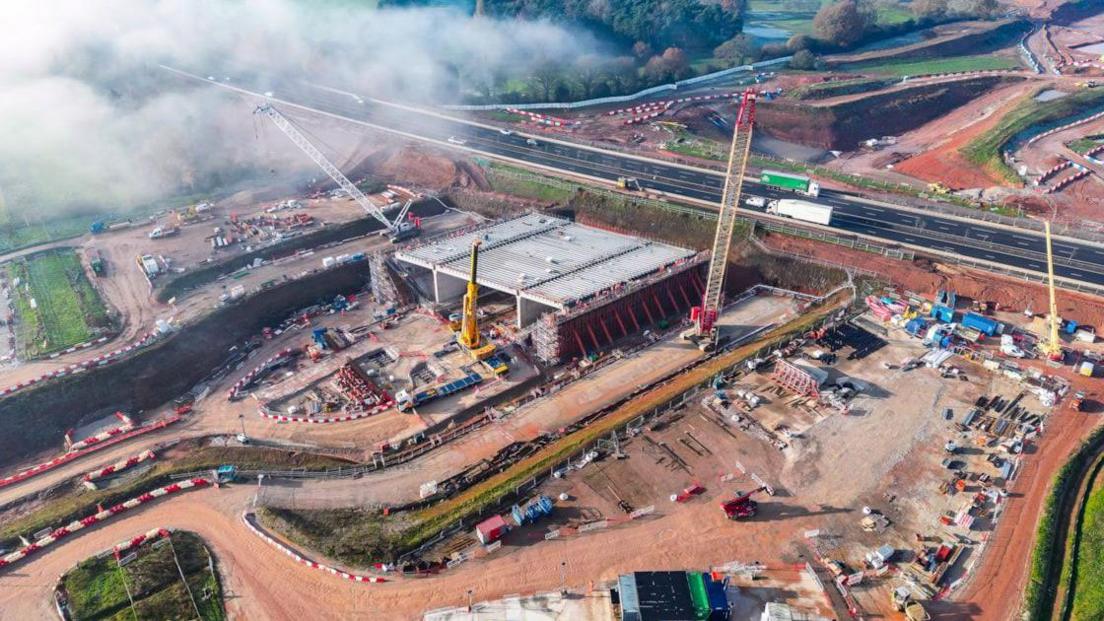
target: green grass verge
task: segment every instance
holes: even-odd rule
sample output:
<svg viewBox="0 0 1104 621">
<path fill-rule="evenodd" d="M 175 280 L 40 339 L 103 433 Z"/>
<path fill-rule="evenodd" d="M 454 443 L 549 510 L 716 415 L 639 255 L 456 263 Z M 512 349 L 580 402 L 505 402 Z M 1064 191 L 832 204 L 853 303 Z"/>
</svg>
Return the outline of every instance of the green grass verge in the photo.
<svg viewBox="0 0 1104 621">
<path fill-rule="evenodd" d="M 987 54 L 980 54 L 921 60 L 901 59 L 887 62 L 875 61 L 868 63 L 858 63 L 846 65 L 840 68 L 847 71 L 859 71 L 866 73 L 904 76 L 989 70 L 1016 69 L 1022 65 L 1016 57 Z"/>
<path fill-rule="evenodd" d="M 486 171 L 486 175 L 494 191 L 512 195 L 546 202 L 561 203 L 566 201 L 574 195 L 575 191 L 563 186 L 515 176 L 530 177 L 534 174 L 526 170 L 491 162 Z"/>
<path fill-rule="evenodd" d="M 1071 493 L 1075 493 L 1079 484 L 1078 475 L 1084 468 L 1088 459 L 1097 451 L 1100 443 L 1104 438 L 1104 427 L 1096 429 L 1055 475 L 1050 492 L 1045 500 L 1035 535 L 1035 544 L 1031 555 L 1029 579 L 1024 596 L 1023 606 L 1024 618 L 1035 619 L 1050 618 L 1054 606 L 1057 587 L 1061 579 L 1061 552 L 1064 548 L 1064 541 L 1058 541 L 1060 526 L 1059 522 L 1064 517 L 1058 514 L 1066 508 Z"/>
<path fill-rule="evenodd" d="M 998 124 L 966 145 L 960 152 L 972 163 L 989 168 L 1011 183 L 1018 184 L 1022 182 L 1016 172 L 1004 163 L 1001 152 L 1012 138 L 1036 125 L 1050 124 L 1075 115 L 1084 110 L 1104 104 L 1104 89 L 1084 89 L 1063 98 L 1046 102 L 1039 102 L 1034 100 L 1035 93 L 1024 97 L 1017 106 L 1000 120 Z"/>
<path fill-rule="evenodd" d="M 1087 136 L 1067 143 L 1067 146 L 1072 150 L 1080 154 L 1084 154 L 1090 150 L 1104 144 L 1104 137 L 1098 136 Z"/>
<path fill-rule="evenodd" d="M 71 249 L 58 249 L 35 254 L 9 263 L 6 267 L 10 284 L 19 279 L 20 285 L 12 288 L 16 313 L 18 320 L 16 334 L 19 351 L 23 357 L 35 357 L 64 349 L 76 344 L 88 341 L 110 326 L 105 305 L 86 277 L 78 256 Z"/>
<path fill-rule="evenodd" d="M 212 469 L 223 464 L 233 464 L 244 470 L 272 469 L 276 470 L 301 468 L 312 471 L 318 471 L 355 465 L 348 461 L 322 455 L 266 448 L 221 447 L 207 446 L 197 448 L 186 456 L 157 464 L 147 472 L 122 485 L 93 491 L 78 486 L 75 491 L 67 491 L 45 503 L 35 511 L 0 524 L 0 546 L 14 549 L 18 536 L 31 534 L 45 528 L 61 526 L 94 512 L 97 504 L 112 505 L 169 482 L 169 475 Z"/>
<path fill-rule="evenodd" d="M 196 610 L 203 621 L 220 621 L 226 618 L 220 582 L 216 572 L 212 571 L 212 561 L 201 539 L 190 532 L 176 532 L 171 535 L 171 545 L 145 545 L 137 549 L 135 559 L 120 567 L 112 555 L 88 559 L 62 577 L 62 583 L 69 596 L 69 604 L 75 620 L 121 619 L 196 619 Z M 135 604 L 131 610 L 131 598 Z"/>
<path fill-rule="evenodd" d="M 818 83 L 801 86 L 787 93 L 786 97 L 801 100 L 811 100 L 824 99 L 846 95 L 866 92 L 883 89 L 898 83 L 898 78 L 857 78 L 853 79 Z"/>
<path fill-rule="evenodd" d="M 1063 591 L 1069 599 L 1068 587 L 1071 581 L 1074 587 L 1069 618 L 1076 621 L 1104 619 L 1104 481 L 1101 474 L 1104 457 L 1098 457 L 1093 477 L 1087 488 L 1087 496 L 1075 530 L 1077 537 L 1070 536 L 1070 547 L 1067 551 L 1067 567 L 1073 571 L 1063 571 Z M 1076 562 L 1068 562 L 1075 557 Z"/>
</svg>

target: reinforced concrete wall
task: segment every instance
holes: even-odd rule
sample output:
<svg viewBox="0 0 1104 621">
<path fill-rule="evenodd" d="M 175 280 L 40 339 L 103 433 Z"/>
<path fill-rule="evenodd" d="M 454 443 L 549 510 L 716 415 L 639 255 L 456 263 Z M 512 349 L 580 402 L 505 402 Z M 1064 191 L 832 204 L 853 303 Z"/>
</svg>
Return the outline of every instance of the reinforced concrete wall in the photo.
<svg viewBox="0 0 1104 621">
<path fill-rule="evenodd" d="M 690 307 L 700 303 L 704 281 L 704 256 L 699 256 L 681 266 L 672 273 L 598 303 L 593 303 L 582 309 L 545 315 L 532 333 L 536 354 L 545 363 L 554 364 L 606 349 L 613 343 L 632 334 L 638 334 L 664 320 L 680 320 L 688 314 Z"/>
</svg>

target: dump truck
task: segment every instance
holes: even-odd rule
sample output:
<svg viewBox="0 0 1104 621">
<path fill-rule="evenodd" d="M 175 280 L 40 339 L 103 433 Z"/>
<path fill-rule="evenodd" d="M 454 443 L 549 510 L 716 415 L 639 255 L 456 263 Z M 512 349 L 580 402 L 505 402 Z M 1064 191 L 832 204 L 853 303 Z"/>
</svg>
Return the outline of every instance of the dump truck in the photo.
<svg viewBox="0 0 1104 621">
<path fill-rule="evenodd" d="M 819 184 L 815 181 L 806 176 L 799 175 L 768 170 L 764 170 L 761 175 L 760 182 L 766 186 L 782 190 L 790 191 L 816 198 L 819 194 Z"/>
<path fill-rule="evenodd" d="M 800 200 L 788 199 L 780 199 L 770 203 L 766 213 L 822 225 L 829 225 L 833 209 L 830 205 L 823 205 Z"/>
</svg>

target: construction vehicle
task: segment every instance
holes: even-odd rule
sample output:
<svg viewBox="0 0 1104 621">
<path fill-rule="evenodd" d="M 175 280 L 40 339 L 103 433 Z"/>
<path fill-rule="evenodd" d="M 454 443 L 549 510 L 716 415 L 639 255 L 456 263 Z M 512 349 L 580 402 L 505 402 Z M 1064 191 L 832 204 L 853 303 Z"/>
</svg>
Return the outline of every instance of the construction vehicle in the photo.
<svg viewBox="0 0 1104 621">
<path fill-rule="evenodd" d="M 254 114 L 264 114 L 297 146 L 325 172 L 346 193 L 369 215 L 381 223 L 390 240 L 395 243 L 418 236 L 420 232 L 417 219 L 406 217 L 413 201 L 406 202 L 394 218 L 390 220 L 381 208 L 374 204 L 291 123 L 289 119 L 269 104 L 265 104 L 255 109 Z"/>
<path fill-rule="evenodd" d="M 148 235 L 149 239 L 160 239 L 169 237 L 178 234 L 180 229 L 174 225 L 175 226 L 160 227 L 162 226 L 155 227 Z"/>
<path fill-rule="evenodd" d="M 631 177 L 618 177 L 616 184 L 616 188 L 624 190 L 643 191 L 643 189 L 637 178 Z"/>
<path fill-rule="evenodd" d="M 927 189 L 930 193 L 937 195 L 947 195 L 951 194 L 951 189 L 941 183 L 936 182 L 928 184 Z"/>
<path fill-rule="evenodd" d="M 477 360 L 484 360 L 493 355 L 496 346 L 492 343 L 485 343 L 480 333 L 478 323 L 478 288 L 477 281 L 478 257 L 481 240 L 473 240 L 470 264 L 470 275 L 466 293 L 463 297 L 460 329 L 456 337 L 459 344 L 467 350 L 471 356 Z"/>
<path fill-rule="evenodd" d="M 930 621 L 931 617 L 922 604 L 912 598 L 911 589 L 906 586 L 899 586 L 891 592 L 891 602 L 895 610 L 905 613 L 905 616 L 908 621 Z"/>
<path fill-rule="evenodd" d="M 1039 340 L 1038 347 L 1040 351 L 1048 360 L 1060 362 L 1064 358 L 1059 334 L 1059 327 L 1061 320 L 1057 312 L 1056 295 L 1054 280 L 1054 267 L 1050 221 L 1044 220 L 1048 276 L 1049 314 L 1047 318 L 1048 328 L 1048 334 L 1047 338 Z"/>
<path fill-rule="evenodd" d="M 748 88 L 744 93 L 734 125 L 733 139 L 731 144 L 726 175 L 705 290 L 701 305 L 692 308 L 690 318 L 694 326 L 682 336 L 696 342 L 701 351 L 712 351 L 716 347 L 719 337 L 716 323 L 722 304 L 724 280 L 734 227 L 738 214 L 743 181 L 749 158 L 757 92 Z"/>
<path fill-rule="evenodd" d="M 768 489 L 764 486 L 745 493 L 737 491 L 734 498 L 721 503 L 721 507 L 728 519 L 733 520 L 747 519 L 755 516 L 757 512 L 758 503 L 751 498 L 754 494 L 765 491 Z"/>
<path fill-rule="evenodd" d="M 1077 391 L 1069 399 L 1067 404 L 1069 409 L 1076 411 L 1082 411 L 1084 405 L 1085 393 L 1081 391 Z"/>
</svg>

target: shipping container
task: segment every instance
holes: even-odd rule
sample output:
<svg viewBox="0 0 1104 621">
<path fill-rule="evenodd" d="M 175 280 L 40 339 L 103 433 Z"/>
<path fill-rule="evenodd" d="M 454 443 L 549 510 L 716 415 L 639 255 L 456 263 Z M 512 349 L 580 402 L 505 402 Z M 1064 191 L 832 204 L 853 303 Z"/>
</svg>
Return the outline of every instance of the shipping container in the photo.
<svg viewBox="0 0 1104 621">
<path fill-rule="evenodd" d="M 506 533 L 509 527 L 507 522 L 499 515 L 495 515 L 476 525 L 475 529 L 477 537 L 482 544 L 486 545 L 498 540 Z"/>
</svg>

